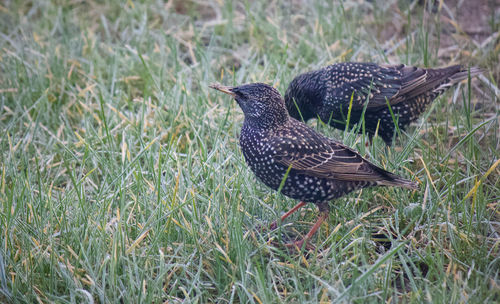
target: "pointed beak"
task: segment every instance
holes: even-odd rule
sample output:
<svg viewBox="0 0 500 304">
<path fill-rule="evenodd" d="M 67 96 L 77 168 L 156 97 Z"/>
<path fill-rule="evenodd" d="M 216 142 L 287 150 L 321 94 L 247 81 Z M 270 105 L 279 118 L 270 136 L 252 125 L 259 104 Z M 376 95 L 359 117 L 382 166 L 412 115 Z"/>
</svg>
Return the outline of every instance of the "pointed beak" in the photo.
<svg viewBox="0 0 500 304">
<path fill-rule="evenodd" d="M 224 86 L 217 83 L 216 83 L 209 85 L 210 88 L 215 89 L 222 92 L 230 95 L 234 97 L 236 97 L 236 94 L 232 91 L 233 87 L 228 86 Z"/>
</svg>

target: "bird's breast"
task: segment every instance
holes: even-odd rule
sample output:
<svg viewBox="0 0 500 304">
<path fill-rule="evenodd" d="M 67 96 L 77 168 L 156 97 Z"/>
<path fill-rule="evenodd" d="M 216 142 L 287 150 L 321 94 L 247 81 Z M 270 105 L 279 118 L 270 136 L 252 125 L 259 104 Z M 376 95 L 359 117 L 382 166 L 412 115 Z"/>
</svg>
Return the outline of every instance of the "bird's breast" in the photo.
<svg viewBox="0 0 500 304">
<path fill-rule="evenodd" d="M 240 136 L 240 146 L 247 163 L 255 175 L 266 185 L 274 189 L 278 188 L 283 178 L 287 168 L 284 166 L 276 162 L 273 156 L 277 152 L 273 150 L 264 137 L 258 134 L 254 134 L 253 132 L 242 132 Z"/>
</svg>

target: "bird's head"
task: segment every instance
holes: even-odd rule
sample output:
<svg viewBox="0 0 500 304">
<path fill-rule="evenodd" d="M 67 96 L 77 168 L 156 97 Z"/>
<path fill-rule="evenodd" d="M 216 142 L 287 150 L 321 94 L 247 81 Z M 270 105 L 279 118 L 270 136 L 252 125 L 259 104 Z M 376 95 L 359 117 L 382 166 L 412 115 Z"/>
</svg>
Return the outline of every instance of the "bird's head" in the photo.
<svg viewBox="0 0 500 304">
<path fill-rule="evenodd" d="M 271 86 L 263 83 L 252 83 L 233 87 L 227 86 L 223 86 L 219 84 L 212 84 L 210 87 L 230 95 L 235 99 L 245 115 L 245 122 L 260 127 L 266 128 L 284 124 L 288 119 L 288 115 L 282 98 L 279 92 Z"/>
<path fill-rule="evenodd" d="M 321 82 L 315 72 L 311 72 L 304 74 L 302 74 L 293 79 L 289 85 L 285 94 L 285 102 L 286 108 L 290 116 L 296 119 L 305 121 L 316 117 L 314 109 L 321 106 L 323 95 L 323 91 L 320 86 Z"/>
</svg>

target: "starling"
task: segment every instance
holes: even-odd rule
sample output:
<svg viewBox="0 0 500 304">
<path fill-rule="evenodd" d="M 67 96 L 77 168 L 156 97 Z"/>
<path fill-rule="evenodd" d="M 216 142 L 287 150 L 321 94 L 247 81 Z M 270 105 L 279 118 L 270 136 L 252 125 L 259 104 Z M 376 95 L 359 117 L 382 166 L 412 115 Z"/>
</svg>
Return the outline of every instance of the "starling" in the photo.
<svg viewBox="0 0 500 304">
<path fill-rule="evenodd" d="M 343 130 L 347 122 L 348 110 L 352 97 L 352 107 L 349 122 L 354 125 L 360 121 L 366 103 L 366 112 L 364 113 L 365 129 L 371 138 L 377 131 L 386 144 L 391 145 L 395 129 L 394 116 L 400 130 L 404 130 L 412 121 L 416 120 L 419 116 L 434 99 L 448 88 L 462 80 L 467 79 L 468 75 L 474 76 L 482 72 L 480 68 L 472 68 L 468 71 L 460 65 L 456 65 L 438 69 L 427 69 L 401 65 L 379 65 L 372 63 L 365 63 L 346 62 L 331 65 L 319 70 L 313 71 L 299 75 L 290 83 L 285 95 L 285 101 L 287 109 L 292 117 L 306 121 L 310 119 L 319 117 L 323 122 L 329 122 L 331 126 Z"/>
<path fill-rule="evenodd" d="M 262 83 L 254 83 L 231 87 L 214 84 L 210 87 L 230 95 L 234 98 L 241 108 L 245 117 L 239 140 L 243 154 L 248 165 L 260 181 L 272 189 L 277 190 L 281 187 L 281 193 L 301 202 L 281 217 L 282 221 L 306 203 L 313 203 L 317 205 L 321 214 L 318 220 L 303 239 L 287 246 L 296 246 L 300 248 L 307 242 L 327 217 L 329 212 L 329 201 L 342 196 L 357 189 L 378 185 L 387 186 L 397 186 L 413 189 L 417 187 L 415 183 L 400 177 L 374 165 L 347 146 L 323 136 L 305 124 L 289 116 L 283 99 L 277 89 Z"/>
</svg>

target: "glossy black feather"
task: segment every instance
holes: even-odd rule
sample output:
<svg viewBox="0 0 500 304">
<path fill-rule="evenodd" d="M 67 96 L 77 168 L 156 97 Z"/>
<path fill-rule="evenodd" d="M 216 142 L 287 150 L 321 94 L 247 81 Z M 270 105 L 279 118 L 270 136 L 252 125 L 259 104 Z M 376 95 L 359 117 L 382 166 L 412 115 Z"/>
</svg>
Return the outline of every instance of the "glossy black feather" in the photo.
<svg viewBox="0 0 500 304">
<path fill-rule="evenodd" d="M 440 69 L 426 69 L 402 65 L 389 65 L 383 66 L 372 63 L 358 63 L 349 62 L 331 65 L 322 69 L 299 75 L 290 84 L 285 95 L 285 101 L 288 112 L 294 118 L 307 120 L 317 117 L 337 128 L 344 129 L 347 119 L 349 105 L 352 97 L 352 109 L 350 121 L 353 125 L 359 122 L 366 102 L 368 101 L 365 116 L 365 126 L 368 133 L 374 135 L 378 126 L 378 133 L 389 145 L 392 141 L 395 125 L 387 103 L 389 103 L 394 114 L 397 118 L 399 128 L 403 130 L 413 121 L 417 119 L 434 99 L 452 85 L 468 77 L 468 71 L 458 65 Z M 471 76 L 479 74 L 482 70 L 475 68 L 470 68 Z"/>
</svg>

